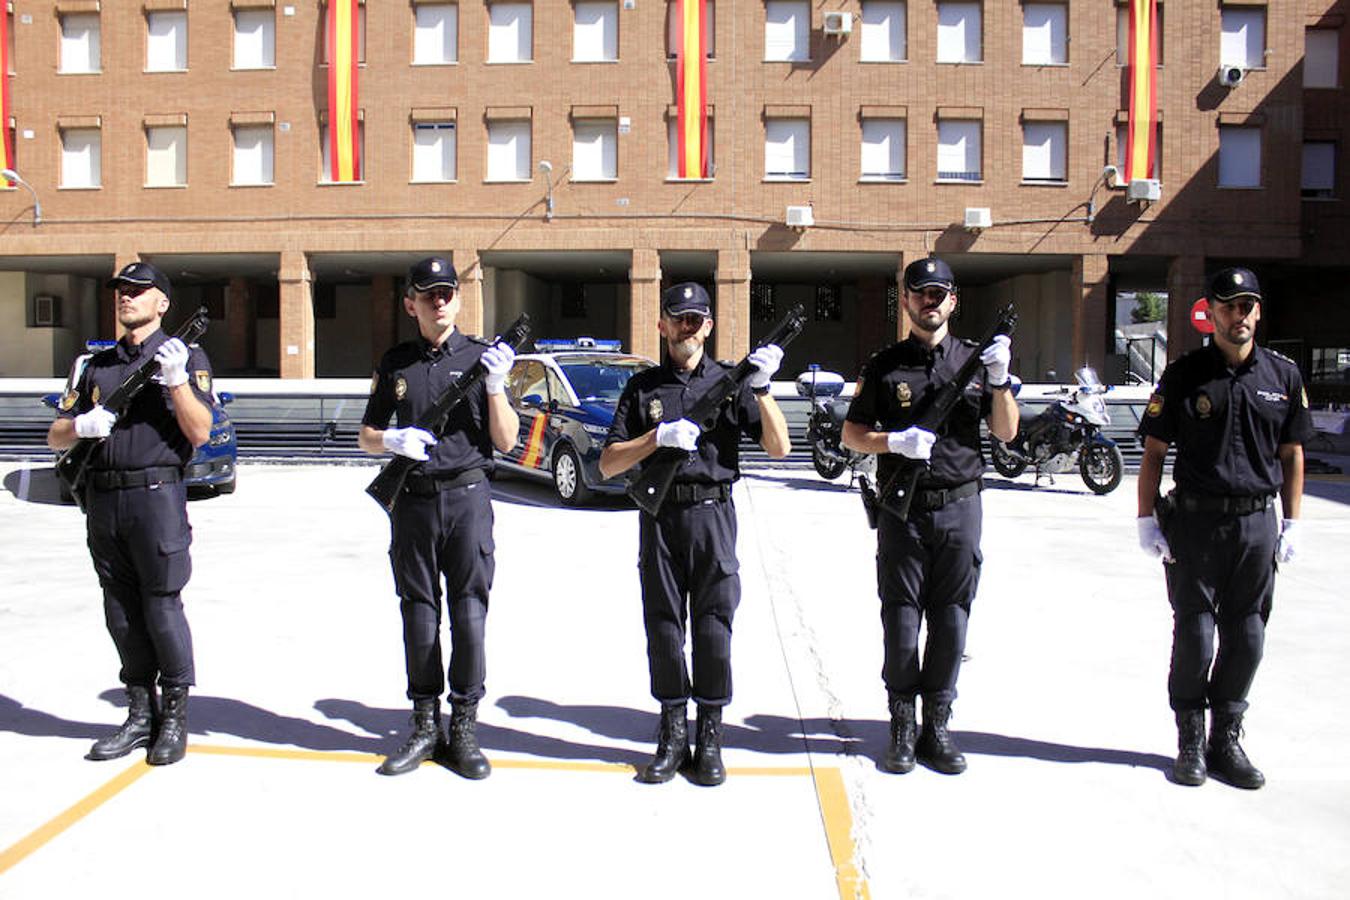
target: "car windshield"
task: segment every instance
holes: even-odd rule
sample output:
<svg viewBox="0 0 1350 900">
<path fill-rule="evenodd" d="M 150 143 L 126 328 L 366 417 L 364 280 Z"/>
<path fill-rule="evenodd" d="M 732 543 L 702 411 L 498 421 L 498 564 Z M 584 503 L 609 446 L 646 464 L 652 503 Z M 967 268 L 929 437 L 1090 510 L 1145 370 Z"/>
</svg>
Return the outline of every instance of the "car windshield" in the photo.
<svg viewBox="0 0 1350 900">
<path fill-rule="evenodd" d="M 653 363 L 639 358 L 592 358 L 559 359 L 560 367 L 571 384 L 581 402 L 600 400 L 617 401 L 630 378 L 636 373 L 650 367 Z"/>
</svg>

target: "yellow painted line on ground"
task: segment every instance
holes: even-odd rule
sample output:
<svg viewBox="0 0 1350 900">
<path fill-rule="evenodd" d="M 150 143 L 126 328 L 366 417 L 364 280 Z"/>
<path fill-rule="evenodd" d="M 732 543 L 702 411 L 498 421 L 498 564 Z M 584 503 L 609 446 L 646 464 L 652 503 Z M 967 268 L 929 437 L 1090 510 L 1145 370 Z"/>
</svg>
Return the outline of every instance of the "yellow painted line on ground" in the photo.
<svg viewBox="0 0 1350 900">
<path fill-rule="evenodd" d="M 840 769 L 835 768 L 817 768 L 814 773 L 828 843 L 836 874 L 837 886 L 841 900 L 869 900 L 870 889 L 867 881 L 858 870 L 855 862 L 856 850 L 852 834 L 852 819 L 847 792 Z"/>
<path fill-rule="evenodd" d="M 0 853 L 0 874 L 4 873 L 69 828 L 148 772 L 150 768 L 143 760 L 125 770 L 52 819 Z"/>
</svg>

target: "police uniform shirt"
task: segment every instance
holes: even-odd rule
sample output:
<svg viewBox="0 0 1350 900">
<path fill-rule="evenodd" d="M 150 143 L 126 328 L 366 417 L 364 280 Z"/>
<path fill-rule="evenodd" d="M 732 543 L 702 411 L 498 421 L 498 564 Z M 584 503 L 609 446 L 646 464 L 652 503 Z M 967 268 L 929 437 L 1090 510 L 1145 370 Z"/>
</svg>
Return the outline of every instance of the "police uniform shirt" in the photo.
<svg viewBox="0 0 1350 900">
<path fill-rule="evenodd" d="M 163 466 L 185 467 L 196 451 L 178 426 L 168 389 L 152 382 L 142 389 L 119 416 L 111 434 L 97 446 L 90 458 L 90 468 L 97 470 L 132 470 Z M 125 336 L 113 346 L 92 356 L 73 391 L 62 398 L 59 416 L 69 418 L 82 414 L 108 399 L 138 365 L 152 357 L 169 336 L 158 330 L 140 345 L 132 345 Z M 197 345 L 190 345 L 187 367 L 188 383 L 196 397 L 209 408 L 214 406 L 211 367 L 205 351 Z"/>
<path fill-rule="evenodd" d="M 691 372 L 679 372 L 667 363 L 642 371 L 631 378 L 619 400 L 605 446 L 641 436 L 661 423 L 686 418 L 686 411 L 732 366 L 710 359 L 705 353 Z M 761 440 L 762 428 L 759 404 L 744 381 L 738 392 L 720 407 L 713 427 L 702 435 L 690 461 L 679 469 L 675 479 L 677 483 L 719 484 L 733 482 L 739 475 L 739 437 L 743 433 L 755 441 Z M 644 469 L 654 458 L 650 456 L 640 464 Z"/>
<path fill-rule="evenodd" d="M 941 386 L 952 380 L 968 358 L 978 353 L 978 344 L 948 335 L 931 351 L 914 337 L 877 352 L 862 368 L 846 420 L 873 430 L 900 431 L 913 425 L 916 412 L 924 408 Z M 979 478 L 985 470 L 980 441 L 980 420 L 990 414 L 991 400 L 987 392 L 969 386 L 937 434 L 928 469 L 918 482 L 920 488 L 940 489 L 953 487 Z M 878 480 L 884 484 L 899 461 L 890 454 L 880 454 L 878 462 Z"/>
<path fill-rule="evenodd" d="M 382 431 L 396 414 L 399 427 L 413 426 L 424 416 L 451 384 L 474 365 L 489 344 L 466 336 L 457 329 L 438 347 L 420 337 L 397 345 L 385 354 L 379 365 L 362 424 Z M 427 448 L 429 460 L 422 464 L 422 471 L 429 476 L 454 476 L 473 468 L 493 471 L 493 448 L 489 432 L 486 390 L 481 379 L 450 413 L 443 433 L 435 444 Z"/>
<path fill-rule="evenodd" d="M 1237 496 L 1274 495 L 1282 485 L 1283 473 L 1277 455 L 1279 444 L 1301 444 L 1313 435 L 1314 430 L 1300 373 L 1291 359 L 1258 346 L 1234 371 L 1218 347 L 1212 344 L 1186 354 L 1167 367 L 1141 421 L 1138 433 L 1177 447 L 1173 478 L 1183 492 Z"/>
</svg>

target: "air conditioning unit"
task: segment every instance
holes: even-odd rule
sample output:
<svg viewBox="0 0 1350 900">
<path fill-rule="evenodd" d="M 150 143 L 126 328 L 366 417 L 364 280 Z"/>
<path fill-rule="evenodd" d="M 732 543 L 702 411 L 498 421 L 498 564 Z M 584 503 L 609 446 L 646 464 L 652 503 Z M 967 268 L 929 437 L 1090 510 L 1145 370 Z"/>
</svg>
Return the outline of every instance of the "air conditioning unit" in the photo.
<svg viewBox="0 0 1350 900">
<path fill-rule="evenodd" d="M 794 228 L 806 228 L 814 225 L 813 210 L 810 205 L 788 205 L 786 209 L 785 219 L 787 226 Z"/>
<path fill-rule="evenodd" d="M 1156 179 L 1133 179 L 1128 183 L 1126 195 L 1128 201 L 1160 201 L 1161 193 L 1160 182 Z"/>
<path fill-rule="evenodd" d="M 1243 67 L 1236 65 L 1223 65 L 1219 67 L 1217 78 L 1220 84 L 1230 88 L 1235 87 L 1243 81 L 1246 71 Z"/>
<path fill-rule="evenodd" d="M 982 229 L 992 227 L 992 217 L 990 208 L 965 208 L 964 213 L 964 227 L 968 229 Z"/>
<path fill-rule="evenodd" d="M 839 11 L 824 12 L 823 19 L 823 33 L 827 35 L 840 36 L 851 34 L 853 27 L 853 20 L 852 13 Z"/>
</svg>

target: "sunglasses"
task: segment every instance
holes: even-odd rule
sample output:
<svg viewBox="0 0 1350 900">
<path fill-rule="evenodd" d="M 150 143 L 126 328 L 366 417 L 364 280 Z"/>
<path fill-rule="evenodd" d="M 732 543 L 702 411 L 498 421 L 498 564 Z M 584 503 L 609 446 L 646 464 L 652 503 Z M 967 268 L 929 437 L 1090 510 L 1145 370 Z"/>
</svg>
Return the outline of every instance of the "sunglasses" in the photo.
<svg viewBox="0 0 1350 900">
<path fill-rule="evenodd" d="M 136 298 L 150 289 L 151 285 L 142 285 L 130 283 L 120 283 L 116 289 L 118 294 L 130 298 Z"/>
<path fill-rule="evenodd" d="M 919 290 L 912 291 L 915 295 L 923 298 L 927 300 L 939 303 L 945 301 L 952 292 L 944 288 L 936 287 L 927 287 Z"/>
<path fill-rule="evenodd" d="M 429 302 L 448 302 L 452 300 L 455 294 L 456 288 L 442 287 L 436 287 L 426 291 L 419 291 L 418 296 Z"/>
<path fill-rule="evenodd" d="M 1259 301 L 1249 298 L 1226 301 L 1219 301 L 1219 305 L 1226 307 L 1230 311 L 1240 312 L 1242 317 L 1248 316 L 1257 305 Z"/>
<path fill-rule="evenodd" d="M 668 314 L 666 318 L 686 329 L 695 329 L 701 327 L 705 320 L 704 316 L 696 312 L 688 312 L 677 314 Z"/>
</svg>

